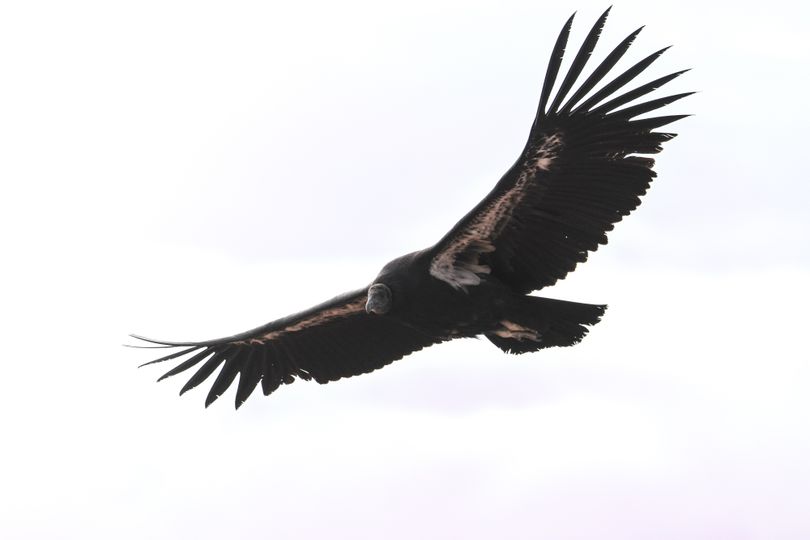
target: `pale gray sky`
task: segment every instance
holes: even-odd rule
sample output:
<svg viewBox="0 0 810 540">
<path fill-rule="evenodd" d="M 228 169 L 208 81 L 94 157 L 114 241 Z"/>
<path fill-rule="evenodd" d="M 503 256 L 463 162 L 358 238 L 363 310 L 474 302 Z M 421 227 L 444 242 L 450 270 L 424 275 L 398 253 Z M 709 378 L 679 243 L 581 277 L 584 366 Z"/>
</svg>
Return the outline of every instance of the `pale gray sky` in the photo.
<svg viewBox="0 0 810 540">
<path fill-rule="evenodd" d="M 659 177 L 641 207 L 611 234 L 610 243 L 548 295 L 611 305 L 606 317 L 579 346 L 520 357 L 505 356 L 487 342 L 471 340 L 432 348 L 372 374 L 325 386 L 300 382 L 233 412 L 231 392 L 206 411 L 201 391 L 177 398 L 180 381 L 153 382 L 162 371 L 134 368 L 151 356 L 120 347 L 129 331 L 170 339 L 212 338 L 243 330 L 367 283 L 389 258 L 434 243 L 489 190 L 523 147 L 553 40 L 575 8 L 574 46 L 607 5 L 593 0 L 558 6 L 542 2 L 433 2 L 301 2 L 294 8 L 260 2 L 16 2 L 0 7 L 0 169 L 4 255 L 0 319 L 5 339 L 5 390 L 1 393 L 0 534 L 3 538 L 212 538 L 226 535 L 283 538 L 674 538 L 797 539 L 810 537 L 810 390 L 810 369 L 805 341 L 810 273 L 810 195 L 805 170 L 808 7 L 797 1 L 759 4 L 618 2 L 595 54 L 600 58 L 635 27 L 647 25 L 622 66 L 673 43 L 645 80 L 692 66 L 668 91 L 701 90 L 669 111 L 696 113 L 672 128 L 680 134 L 657 160 Z"/>
</svg>

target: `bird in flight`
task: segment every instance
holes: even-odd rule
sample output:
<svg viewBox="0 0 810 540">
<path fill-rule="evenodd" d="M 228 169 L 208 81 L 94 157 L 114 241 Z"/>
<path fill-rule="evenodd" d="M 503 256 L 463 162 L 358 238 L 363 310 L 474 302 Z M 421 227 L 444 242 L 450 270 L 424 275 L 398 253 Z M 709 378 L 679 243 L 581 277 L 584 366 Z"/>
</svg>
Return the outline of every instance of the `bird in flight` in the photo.
<svg viewBox="0 0 810 540">
<path fill-rule="evenodd" d="M 681 93 L 628 105 L 688 71 L 678 71 L 626 91 L 618 92 L 651 65 L 666 49 L 655 52 L 603 84 L 605 79 L 641 31 L 641 27 L 619 43 L 579 86 L 572 90 L 593 51 L 610 10 L 606 10 L 590 30 L 553 96 L 574 15 L 565 23 L 554 45 L 542 88 L 537 112 L 522 153 L 489 194 L 433 246 L 390 261 L 368 285 L 308 309 L 234 336 L 198 342 L 168 342 L 132 336 L 159 348 L 178 349 L 144 365 L 175 360 L 180 362 L 158 380 L 196 369 L 179 393 L 183 394 L 219 371 L 205 399 L 206 408 L 238 380 L 235 399 L 237 409 L 260 384 L 265 396 L 299 378 L 324 383 L 373 371 L 422 348 L 454 339 L 483 335 L 503 352 L 519 354 L 578 343 L 601 317 L 607 307 L 532 296 L 528 293 L 554 285 L 607 240 L 606 232 L 638 206 L 655 175 L 653 159 L 642 156 L 661 152 L 661 145 L 676 135 L 656 130 L 688 115 L 639 117 L 693 93 Z"/>
</svg>

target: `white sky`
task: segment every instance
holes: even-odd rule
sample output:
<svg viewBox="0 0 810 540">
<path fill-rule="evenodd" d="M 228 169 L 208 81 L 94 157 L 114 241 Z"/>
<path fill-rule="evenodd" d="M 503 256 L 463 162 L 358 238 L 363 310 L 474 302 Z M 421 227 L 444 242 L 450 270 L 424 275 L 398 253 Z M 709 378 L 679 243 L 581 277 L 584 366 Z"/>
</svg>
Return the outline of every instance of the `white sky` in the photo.
<svg viewBox="0 0 810 540">
<path fill-rule="evenodd" d="M 564 6 L 538 2 L 432 2 L 390 5 L 373 2 L 301 2 L 293 9 L 263 2 L 5 2 L 0 5 L 0 169 L 4 260 L 0 290 L 6 385 L 0 396 L 0 537 L 9 538 L 411 538 L 803 539 L 810 537 L 810 369 L 805 338 L 810 287 L 810 190 L 805 172 L 808 9 L 800 1 L 745 4 L 617 2 L 596 53 L 599 59 L 637 26 L 647 24 L 622 66 L 674 43 L 646 80 L 686 67 L 695 68 L 668 89 L 702 91 L 668 110 L 697 114 L 673 127 L 680 134 L 657 160 L 659 177 L 639 210 L 613 232 L 609 244 L 548 295 L 612 306 L 582 345 L 511 358 L 485 342 L 472 340 L 434 347 L 372 374 L 325 386 L 298 382 L 267 399 L 255 395 L 235 414 L 231 391 L 206 411 L 201 390 L 177 399 L 182 380 L 153 383 L 162 370 L 134 367 L 152 356 L 120 347 L 130 332 L 170 339 L 210 338 L 241 331 L 367 283 L 389 258 L 433 243 L 488 191 L 522 149 L 556 33 L 573 9 L 579 10 L 571 42 L 576 46 L 607 4 L 589 1 Z"/>
</svg>

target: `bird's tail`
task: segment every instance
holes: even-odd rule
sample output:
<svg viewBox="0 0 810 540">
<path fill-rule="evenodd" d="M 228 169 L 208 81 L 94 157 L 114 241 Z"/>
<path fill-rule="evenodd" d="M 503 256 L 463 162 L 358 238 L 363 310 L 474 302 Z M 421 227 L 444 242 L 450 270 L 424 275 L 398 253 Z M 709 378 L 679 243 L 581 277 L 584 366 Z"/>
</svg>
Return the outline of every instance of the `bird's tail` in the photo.
<svg viewBox="0 0 810 540">
<path fill-rule="evenodd" d="M 579 342 L 588 332 L 588 327 L 599 322 L 607 307 L 603 305 L 586 304 L 524 295 L 515 302 L 506 316 L 495 329 L 485 335 L 495 345 L 506 352 L 516 354 L 534 351 L 547 347 L 570 346 Z"/>
</svg>

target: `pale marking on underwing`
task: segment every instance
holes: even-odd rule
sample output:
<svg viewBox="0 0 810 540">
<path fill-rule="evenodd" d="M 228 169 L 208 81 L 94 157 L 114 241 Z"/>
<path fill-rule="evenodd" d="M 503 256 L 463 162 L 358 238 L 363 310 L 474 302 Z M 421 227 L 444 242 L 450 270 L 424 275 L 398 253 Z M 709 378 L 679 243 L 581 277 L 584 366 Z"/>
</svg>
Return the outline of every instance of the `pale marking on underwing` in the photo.
<svg viewBox="0 0 810 540">
<path fill-rule="evenodd" d="M 366 296 L 361 297 L 361 298 L 343 305 L 324 310 L 309 316 L 281 329 L 274 330 L 255 338 L 234 342 L 234 344 L 241 345 L 260 345 L 277 338 L 284 334 L 303 330 L 349 315 L 365 311 Z"/>
<path fill-rule="evenodd" d="M 443 250 L 432 259 L 429 269 L 430 275 L 447 283 L 456 289 L 466 290 L 466 286 L 481 284 L 481 276 L 491 272 L 489 266 L 480 264 L 479 258 L 481 254 L 495 251 L 494 241 L 524 197 L 538 171 L 548 171 L 555 161 L 563 144 L 561 133 L 553 133 L 543 139 L 537 147 L 529 146 L 525 154 L 521 171 L 514 185 L 507 191 L 496 198 L 474 217 L 465 229 Z"/>
<path fill-rule="evenodd" d="M 500 337 L 510 339 L 515 339 L 519 341 L 528 340 L 537 342 L 541 342 L 541 335 L 536 331 L 513 322 L 506 320 L 500 321 L 501 328 L 493 332 L 492 333 Z"/>
</svg>

